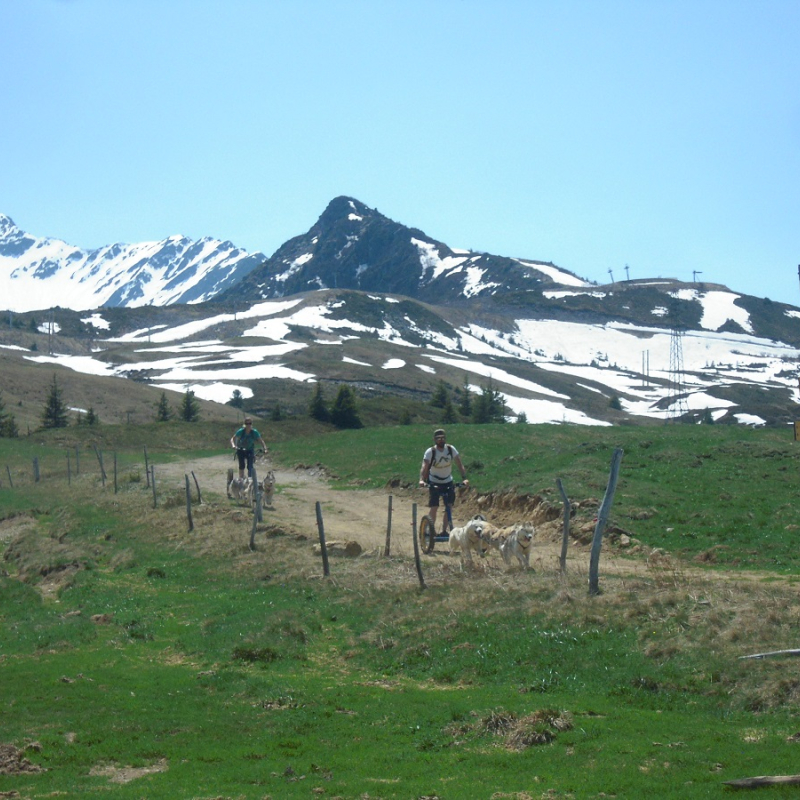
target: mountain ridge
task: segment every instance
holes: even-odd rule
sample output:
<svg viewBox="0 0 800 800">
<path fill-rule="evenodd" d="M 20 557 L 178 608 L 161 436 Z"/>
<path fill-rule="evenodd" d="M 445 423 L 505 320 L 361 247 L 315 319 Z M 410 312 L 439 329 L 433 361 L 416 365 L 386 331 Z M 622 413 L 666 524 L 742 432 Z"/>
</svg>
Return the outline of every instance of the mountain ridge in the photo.
<svg viewBox="0 0 800 800">
<path fill-rule="evenodd" d="M 396 222 L 352 197 L 338 196 L 331 201 L 313 226 L 305 233 L 291 238 L 258 268 L 247 275 L 239 287 L 220 293 L 219 299 L 228 299 L 233 293 L 245 291 L 251 299 L 267 299 L 288 296 L 308 290 L 346 288 L 367 291 L 379 291 L 421 299 L 435 298 L 441 302 L 456 302 L 462 299 L 499 292 L 530 291 L 557 284 L 589 286 L 588 282 L 551 263 L 455 249 L 418 229 Z"/>
<path fill-rule="evenodd" d="M 203 302 L 212 298 L 260 265 L 265 257 L 262 253 L 249 254 L 229 242 L 206 237 L 194 241 L 182 235 L 174 235 L 159 241 L 134 244 L 115 243 L 86 251 L 57 239 L 35 237 L 21 230 L 8 215 L 0 214 L 0 281 L 4 288 L 2 303 L 5 309 L 18 312 L 40 310 L 58 306 L 78 310 L 122 306 L 132 307 L 150 304 L 162 305 Z"/>
<path fill-rule="evenodd" d="M 142 245 L 111 245 L 96 251 L 92 288 L 100 287 L 115 302 L 83 312 L 45 304 L 46 316 L 32 311 L 8 315 L 8 327 L 0 326 L 0 357 L 38 366 L 51 364 L 72 370 L 125 378 L 175 392 L 190 389 L 203 399 L 226 402 L 237 389 L 255 413 L 278 405 L 302 414 L 305 382 L 357 385 L 364 399 L 392 394 L 425 403 L 442 381 L 454 392 L 467 383 L 476 393 L 487 380 L 501 388 L 509 419 L 600 425 L 676 418 L 786 425 L 798 414 L 797 366 L 800 361 L 800 310 L 790 305 L 736 293 L 721 284 L 688 283 L 662 277 L 595 285 L 550 263 L 454 249 L 349 197 L 335 197 L 309 231 L 287 241 L 268 259 L 258 255 L 236 274 L 236 263 L 221 263 L 215 274 L 201 258 L 206 251 L 220 252 L 217 240 L 190 241 L 180 236 Z M 77 263 L 86 271 L 86 254 L 55 240 L 38 240 L 20 231 L 8 217 L 0 217 L 0 260 L 15 252 L 26 256 L 26 276 L 43 288 L 50 279 L 89 278 L 70 269 Z M 120 294 L 119 274 L 102 272 L 102 256 L 138 267 L 140 295 Z M 210 297 L 171 305 L 145 302 L 147 283 L 158 284 L 149 298 Z M 59 267 L 52 252 L 63 254 L 68 268 Z"/>
</svg>

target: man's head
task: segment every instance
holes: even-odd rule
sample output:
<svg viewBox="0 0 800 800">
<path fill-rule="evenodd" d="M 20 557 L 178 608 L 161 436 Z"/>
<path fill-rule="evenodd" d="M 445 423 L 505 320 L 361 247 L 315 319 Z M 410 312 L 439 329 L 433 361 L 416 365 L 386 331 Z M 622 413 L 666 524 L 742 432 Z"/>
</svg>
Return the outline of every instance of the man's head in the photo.
<svg viewBox="0 0 800 800">
<path fill-rule="evenodd" d="M 253 422 L 252 418 L 248 418 L 245 418 L 244 423 L 245 426 L 252 426 Z"/>
<path fill-rule="evenodd" d="M 445 442 L 446 437 L 444 429 L 436 429 L 433 434 L 434 442 L 438 444 L 441 444 Z"/>
</svg>

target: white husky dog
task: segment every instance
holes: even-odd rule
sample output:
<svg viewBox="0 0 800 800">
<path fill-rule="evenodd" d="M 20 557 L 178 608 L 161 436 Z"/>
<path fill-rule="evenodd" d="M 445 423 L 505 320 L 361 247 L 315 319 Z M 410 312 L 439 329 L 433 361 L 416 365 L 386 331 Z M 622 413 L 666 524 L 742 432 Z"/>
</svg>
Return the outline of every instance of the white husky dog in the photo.
<svg viewBox="0 0 800 800">
<path fill-rule="evenodd" d="M 450 531 L 449 544 L 451 554 L 459 552 L 465 562 L 472 563 L 472 549 L 481 557 L 485 556 L 486 548 L 484 540 L 485 519 L 478 515 L 463 526 L 454 528 Z"/>
<path fill-rule="evenodd" d="M 530 557 L 535 529 L 532 523 L 522 523 L 514 526 L 512 531 L 501 545 L 501 552 L 507 565 L 511 565 L 512 561 L 512 557 L 516 557 L 520 565 L 524 569 L 530 569 Z"/>
<path fill-rule="evenodd" d="M 252 480 L 248 477 L 242 478 L 234 477 L 231 481 L 228 487 L 228 496 L 239 501 L 241 503 L 252 502 Z"/>
<path fill-rule="evenodd" d="M 274 493 L 276 480 L 275 479 L 274 471 L 270 470 L 260 482 L 260 496 L 262 507 L 271 507 L 273 503 Z"/>
</svg>

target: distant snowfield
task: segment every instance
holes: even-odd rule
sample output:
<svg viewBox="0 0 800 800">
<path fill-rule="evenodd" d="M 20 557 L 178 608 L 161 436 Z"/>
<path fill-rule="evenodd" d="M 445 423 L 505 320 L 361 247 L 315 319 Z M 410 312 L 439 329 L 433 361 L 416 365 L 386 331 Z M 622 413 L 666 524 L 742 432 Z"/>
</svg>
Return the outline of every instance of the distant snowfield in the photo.
<svg viewBox="0 0 800 800">
<path fill-rule="evenodd" d="M 696 290 L 685 289 L 670 293 L 681 300 L 695 300 L 701 302 L 703 309 L 703 314 L 700 323 L 704 329 L 716 331 L 729 320 L 738 323 L 748 334 L 753 332 L 748 313 L 745 309 L 735 305 L 735 301 L 742 296 L 733 293 L 717 291 L 700 292 Z"/>
<path fill-rule="evenodd" d="M 315 381 L 318 376 L 282 363 L 289 354 L 307 347 L 308 335 L 301 341 L 293 341 L 293 331 L 306 330 L 316 342 L 323 334 L 334 358 L 357 366 L 374 367 L 344 354 L 348 342 L 365 337 L 378 338 L 403 351 L 380 361 L 381 370 L 401 369 L 409 364 L 433 376 L 441 368 L 463 371 L 465 382 L 478 392 L 477 378 L 491 379 L 512 415 L 524 413 L 529 423 L 608 425 L 570 407 L 570 396 L 547 387 L 553 372 L 574 377 L 580 389 L 617 399 L 629 414 L 662 419 L 672 416 L 674 410 L 665 406 L 670 378 L 670 331 L 621 323 L 590 325 L 542 320 L 518 320 L 512 332 L 502 332 L 471 323 L 448 335 L 419 329 L 409 320 L 411 332 L 425 340 L 424 346 L 411 342 L 385 321 L 379 328 L 331 316 L 335 309 L 341 314 L 343 302 L 301 306 L 302 299 L 262 302 L 241 313 L 216 315 L 174 327 L 156 326 L 105 341 L 106 345 L 134 343 L 143 358 L 135 363 L 107 363 L 112 351 L 102 353 L 105 360 L 84 356 L 26 354 L 26 358 L 39 363 L 56 363 L 84 374 L 125 376 L 146 373 L 153 386 L 182 392 L 191 389 L 200 399 L 227 402 L 237 388 L 245 398 L 253 394 L 245 381 L 270 378 L 303 382 Z M 717 419 L 734 404 L 714 396 L 714 387 L 732 384 L 787 388 L 800 403 L 794 371 L 800 352 L 794 347 L 746 334 L 716 332 L 728 320 L 734 320 L 743 331 L 752 330 L 746 311 L 735 305 L 737 295 L 724 292 L 690 292 L 703 306 L 703 331 L 688 331 L 682 336 L 683 374 L 688 409 L 707 410 Z M 239 320 L 253 321 L 243 332 L 244 337 L 269 341 L 251 345 L 232 345 L 215 338 L 195 339 L 211 328 Z M 459 268 L 455 258 L 446 266 L 431 253 L 430 269 Z M 734 414 L 741 424 L 763 424 L 763 420 L 746 414 Z M 515 363 L 528 365 L 525 378 L 514 374 Z M 93 314 L 91 325 L 102 329 L 103 317 Z M 541 370 L 542 382 L 530 378 L 531 370 Z"/>
<path fill-rule="evenodd" d="M 564 271 L 552 266 L 520 259 L 516 259 L 520 264 L 530 267 L 547 275 L 554 281 L 563 285 L 578 287 L 587 287 L 591 285 L 586 281 Z"/>
<path fill-rule="evenodd" d="M 152 384 L 158 388 L 183 393 L 191 390 L 198 398 L 223 404 L 228 402 L 232 397 L 235 390 L 238 389 L 244 399 L 249 399 L 254 395 L 250 387 L 218 382 L 203 384 L 165 383 Z"/>
</svg>

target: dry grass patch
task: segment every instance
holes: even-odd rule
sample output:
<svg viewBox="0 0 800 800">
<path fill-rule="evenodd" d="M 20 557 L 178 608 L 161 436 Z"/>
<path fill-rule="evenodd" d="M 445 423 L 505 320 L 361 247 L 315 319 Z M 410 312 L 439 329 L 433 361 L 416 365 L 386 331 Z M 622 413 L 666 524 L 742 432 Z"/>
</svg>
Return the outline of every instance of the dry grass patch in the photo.
<svg viewBox="0 0 800 800">
<path fill-rule="evenodd" d="M 549 709 L 542 709 L 520 717 L 512 711 L 494 710 L 470 723 L 451 726 L 450 733 L 457 743 L 467 737 L 473 736 L 502 738 L 503 747 L 509 750 L 518 752 L 533 746 L 552 743 L 558 734 L 573 729 L 572 715 L 568 712 Z M 473 712 L 473 716 L 477 716 L 477 712 Z"/>
</svg>

